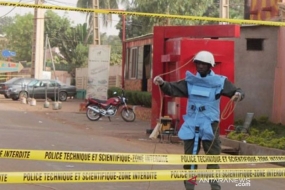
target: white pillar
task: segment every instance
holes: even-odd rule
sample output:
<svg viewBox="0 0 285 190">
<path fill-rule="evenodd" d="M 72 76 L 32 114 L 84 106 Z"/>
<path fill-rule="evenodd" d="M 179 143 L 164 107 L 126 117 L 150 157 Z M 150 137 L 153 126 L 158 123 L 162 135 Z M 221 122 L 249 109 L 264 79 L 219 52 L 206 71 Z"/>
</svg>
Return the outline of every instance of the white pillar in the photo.
<svg viewBox="0 0 285 190">
<path fill-rule="evenodd" d="M 45 10 L 43 9 L 39 9 L 35 8 L 34 11 L 34 29 L 33 38 L 32 57 L 32 67 L 31 76 L 35 78 L 40 79 L 43 77 L 43 69 L 44 49 L 44 16 Z M 35 3 L 38 4 L 43 4 L 43 0 L 35 0 Z"/>
</svg>

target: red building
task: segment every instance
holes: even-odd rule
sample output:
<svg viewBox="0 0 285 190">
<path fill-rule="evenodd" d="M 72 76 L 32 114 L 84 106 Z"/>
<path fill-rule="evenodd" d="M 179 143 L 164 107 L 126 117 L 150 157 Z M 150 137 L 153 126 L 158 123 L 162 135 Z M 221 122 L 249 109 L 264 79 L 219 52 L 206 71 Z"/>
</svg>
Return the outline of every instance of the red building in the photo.
<svg viewBox="0 0 285 190">
<path fill-rule="evenodd" d="M 122 81 L 123 87 L 127 90 L 131 90 L 146 91 L 150 92 L 152 87 L 152 81 L 151 83 L 152 73 L 152 64 L 153 38 L 153 34 L 150 34 L 142 36 L 125 40 L 124 42 L 123 69 L 123 74 Z"/>
</svg>

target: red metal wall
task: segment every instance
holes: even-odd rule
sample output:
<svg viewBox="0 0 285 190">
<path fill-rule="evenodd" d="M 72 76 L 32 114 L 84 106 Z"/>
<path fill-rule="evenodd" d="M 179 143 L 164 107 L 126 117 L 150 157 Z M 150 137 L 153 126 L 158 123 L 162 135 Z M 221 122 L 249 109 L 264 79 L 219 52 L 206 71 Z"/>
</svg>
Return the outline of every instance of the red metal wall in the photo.
<svg viewBox="0 0 285 190">
<path fill-rule="evenodd" d="M 238 25 L 205 25 L 203 26 L 178 26 L 154 27 L 153 48 L 153 77 L 177 69 L 188 61 L 200 50 L 208 50 L 213 51 L 216 59 L 221 62 L 214 70 L 218 74 L 225 74 L 232 82 L 234 78 L 234 55 L 233 42 L 229 41 L 222 41 L 217 38 L 223 38 L 240 37 L 240 29 Z M 152 85 L 152 113 L 151 128 L 155 127 L 159 118 L 161 113 L 162 116 L 166 115 L 170 115 L 174 118 L 180 118 L 179 128 L 183 122 L 182 117 L 186 110 L 186 98 L 175 98 L 164 96 L 163 100 L 156 85 Z M 185 71 L 188 70 L 193 71 L 194 67 L 193 64 L 188 66 L 175 72 L 164 76 L 165 80 L 173 81 L 185 78 Z M 222 123 L 222 127 L 221 134 L 224 134 L 224 128 L 233 123 L 233 115 L 231 115 L 226 122 Z M 223 109 L 227 101 L 224 97 L 222 100 L 222 109 Z M 169 104 L 169 100 L 176 103 Z M 163 107 L 161 111 L 161 104 L 163 101 Z M 211 40 L 210 38 L 216 38 Z"/>
</svg>

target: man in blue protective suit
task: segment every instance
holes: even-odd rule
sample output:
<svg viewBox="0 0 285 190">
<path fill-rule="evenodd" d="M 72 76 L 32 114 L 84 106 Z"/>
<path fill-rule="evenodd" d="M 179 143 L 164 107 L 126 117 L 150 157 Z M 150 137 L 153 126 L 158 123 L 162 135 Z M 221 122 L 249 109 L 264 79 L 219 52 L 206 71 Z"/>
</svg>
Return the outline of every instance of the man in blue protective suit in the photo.
<svg viewBox="0 0 285 190">
<path fill-rule="evenodd" d="M 205 51 L 200 51 L 194 56 L 193 61 L 196 65 L 197 74 L 195 75 L 188 71 L 187 70 L 185 79 L 177 82 L 165 82 L 160 76 L 156 76 L 153 81 L 157 85 L 158 85 L 165 94 L 175 97 L 187 97 L 188 101 L 186 115 L 183 116 L 184 122 L 178 133 L 179 138 L 184 141 L 184 154 L 198 154 L 200 149 L 200 143 L 201 143 L 206 154 L 213 155 L 218 155 L 221 153 L 221 149 L 219 135 L 219 128 L 218 124 L 220 120 L 220 97 L 225 96 L 230 98 L 234 98 L 235 101 L 239 101 L 244 98 L 244 94 L 241 89 L 236 87 L 224 76 L 215 74 L 211 69 L 215 64 L 214 56 L 211 52 Z M 219 190 L 222 188 L 217 181 L 210 181 L 211 190 Z M 184 183 L 186 190 L 194 190 L 195 185 L 186 179 Z M 219 169 L 219 164 L 212 164 L 207 165 L 207 169 Z M 184 165 L 184 169 L 197 169 L 197 165 Z"/>
</svg>

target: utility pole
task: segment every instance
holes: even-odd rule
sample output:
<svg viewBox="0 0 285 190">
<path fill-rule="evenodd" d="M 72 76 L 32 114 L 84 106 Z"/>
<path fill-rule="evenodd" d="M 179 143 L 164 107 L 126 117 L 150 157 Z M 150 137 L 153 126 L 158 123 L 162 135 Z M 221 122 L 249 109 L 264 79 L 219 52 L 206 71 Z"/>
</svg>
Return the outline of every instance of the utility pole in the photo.
<svg viewBox="0 0 285 190">
<path fill-rule="evenodd" d="M 244 19 L 248 19 L 249 21 L 250 17 L 250 10 L 251 4 L 250 0 L 244 0 Z"/>
<path fill-rule="evenodd" d="M 44 51 L 44 57 L 43 61 L 44 59 L 43 63 L 44 65 L 43 66 L 43 70 L 46 71 L 46 54 L 48 43 L 48 34 L 46 34 L 45 37 Z"/>
<path fill-rule="evenodd" d="M 229 18 L 229 0 L 220 0 L 220 18 Z M 226 24 L 222 22 L 221 22 L 221 24 Z"/>
<path fill-rule="evenodd" d="M 33 37 L 32 42 L 33 40 L 32 47 L 32 56 L 31 73 L 31 77 L 41 79 L 42 77 L 43 70 L 43 66 L 44 48 L 44 9 L 42 9 L 34 8 L 34 20 Z M 44 3 L 44 0 L 35 0 L 35 4 L 38 5 L 40 5 Z"/>
<path fill-rule="evenodd" d="M 99 25 L 99 20 L 98 13 L 95 13 L 94 11 L 93 16 L 93 36 L 94 40 L 93 44 L 96 45 L 100 45 L 100 34 L 99 27 L 100 23 Z M 99 9 L 99 0 L 93 0 L 93 9 Z"/>
</svg>

